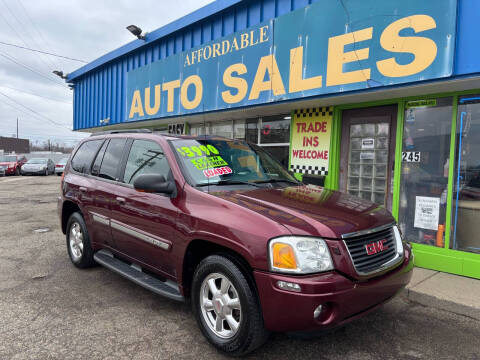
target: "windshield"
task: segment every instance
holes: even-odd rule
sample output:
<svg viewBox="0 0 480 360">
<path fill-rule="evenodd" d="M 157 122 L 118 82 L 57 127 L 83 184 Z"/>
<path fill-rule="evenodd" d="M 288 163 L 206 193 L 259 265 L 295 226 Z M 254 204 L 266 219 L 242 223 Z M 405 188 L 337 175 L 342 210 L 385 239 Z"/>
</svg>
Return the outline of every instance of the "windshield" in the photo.
<svg viewBox="0 0 480 360">
<path fill-rule="evenodd" d="M 67 163 L 68 159 L 69 158 L 63 158 L 59 160 L 57 164 L 64 165 Z"/>
<path fill-rule="evenodd" d="M 45 164 L 47 163 L 47 159 L 39 158 L 35 158 L 28 160 L 27 164 Z"/>
<path fill-rule="evenodd" d="M 246 183 L 254 185 L 261 183 L 277 182 L 298 183 L 282 166 L 261 148 L 243 141 L 217 138 L 208 138 L 204 139 L 177 139 L 170 142 L 181 165 L 182 170 L 192 186 L 196 186 Z"/>
<path fill-rule="evenodd" d="M 16 156 L 11 156 L 5 155 L 1 156 L 0 154 L 0 162 L 14 162 L 18 161 L 16 160 Z"/>
</svg>

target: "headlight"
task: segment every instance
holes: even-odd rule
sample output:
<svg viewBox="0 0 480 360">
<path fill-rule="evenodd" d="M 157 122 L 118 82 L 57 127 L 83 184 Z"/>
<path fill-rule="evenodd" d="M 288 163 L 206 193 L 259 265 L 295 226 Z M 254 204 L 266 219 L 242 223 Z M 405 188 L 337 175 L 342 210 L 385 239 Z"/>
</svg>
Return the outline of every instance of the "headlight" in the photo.
<svg viewBox="0 0 480 360">
<path fill-rule="evenodd" d="M 404 249 L 403 246 L 403 237 L 400 230 L 396 224 L 393 228 L 393 229 L 395 236 L 397 251 L 400 256 L 403 256 Z"/>
<path fill-rule="evenodd" d="M 333 264 L 327 244 L 324 240 L 317 238 L 294 236 L 286 236 L 272 239 L 269 244 L 270 271 L 289 273 L 306 274 L 327 271 L 333 269 Z"/>
</svg>

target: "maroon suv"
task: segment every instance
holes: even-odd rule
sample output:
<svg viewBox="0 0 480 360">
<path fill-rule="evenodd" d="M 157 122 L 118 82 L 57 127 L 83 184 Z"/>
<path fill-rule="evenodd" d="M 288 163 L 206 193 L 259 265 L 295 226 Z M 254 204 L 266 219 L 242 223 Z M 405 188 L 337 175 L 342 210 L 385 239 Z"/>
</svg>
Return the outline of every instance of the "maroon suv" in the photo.
<svg viewBox="0 0 480 360">
<path fill-rule="evenodd" d="M 75 267 L 86 268 L 98 263 L 163 296 L 180 301 L 189 298 L 201 331 L 212 344 L 226 353 L 240 356 L 262 345 L 270 331 L 292 332 L 321 330 L 343 324 L 365 314 L 395 296 L 410 281 L 413 264 L 411 248 L 404 242 L 391 214 L 381 206 L 341 193 L 300 183 L 263 149 L 243 141 L 207 136 L 196 137 L 157 135 L 146 131 L 117 132 L 91 136 L 78 145 L 65 169 L 58 209 L 69 255 Z"/>
</svg>

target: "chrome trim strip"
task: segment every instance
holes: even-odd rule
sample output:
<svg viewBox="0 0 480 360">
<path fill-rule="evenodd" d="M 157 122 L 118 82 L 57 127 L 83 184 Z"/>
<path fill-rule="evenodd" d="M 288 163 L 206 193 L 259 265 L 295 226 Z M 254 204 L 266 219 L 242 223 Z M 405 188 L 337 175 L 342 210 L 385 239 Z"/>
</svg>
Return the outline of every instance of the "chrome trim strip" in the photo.
<svg viewBox="0 0 480 360">
<path fill-rule="evenodd" d="M 393 222 L 388 224 L 380 226 L 375 228 L 363 230 L 360 231 L 343 234 L 341 236 L 342 239 L 344 239 L 353 237 L 366 235 L 384 230 L 388 228 L 391 228 L 397 224 Z"/>
<path fill-rule="evenodd" d="M 110 222 L 112 228 L 143 241 L 153 245 L 159 247 L 164 250 L 169 250 L 170 244 L 154 236 L 145 234 L 131 227 L 128 227 L 115 220 L 112 219 Z"/>
<path fill-rule="evenodd" d="M 356 273 L 361 276 L 368 276 L 385 271 L 386 270 L 392 268 L 403 260 L 404 256 L 403 245 L 401 240 L 397 239 L 395 231 L 393 230 L 394 222 L 391 225 L 378 227 L 373 229 L 350 234 L 359 234 L 364 235 L 372 233 L 378 231 L 384 230 L 389 227 L 392 227 L 393 236 L 394 236 L 395 249 L 396 255 L 392 259 L 387 262 L 383 264 L 378 268 L 370 272 L 366 272 L 358 271 L 356 267 L 347 244 L 345 240 L 342 240 L 348 253 L 353 267 Z M 400 245 L 403 248 L 398 249 Z M 352 235 L 351 237 L 360 235 Z M 350 235 L 349 233 L 345 235 Z M 344 238 L 344 235 L 341 236 Z"/>
<path fill-rule="evenodd" d="M 92 212 L 89 213 L 93 216 L 92 217 L 93 221 L 100 223 L 104 225 L 109 226 L 110 224 L 110 220 L 106 217 L 102 215 Z"/>
</svg>

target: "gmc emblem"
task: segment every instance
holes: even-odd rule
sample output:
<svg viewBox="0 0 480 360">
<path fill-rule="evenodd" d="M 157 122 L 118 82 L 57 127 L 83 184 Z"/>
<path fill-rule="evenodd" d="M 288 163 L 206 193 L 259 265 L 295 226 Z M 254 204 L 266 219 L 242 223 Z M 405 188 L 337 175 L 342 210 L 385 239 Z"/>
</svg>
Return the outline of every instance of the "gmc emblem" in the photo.
<svg viewBox="0 0 480 360">
<path fill-rule="evenodd" d="M 388 249 L 388 245 L 385 245 L 385 243 L 387 240 L 388 239 L 383 239 L 376 242 L 370 243 L 365 245 L 365 247 L 367 255 L 372 255 L 383 251 L 387 249 Z"/>
</svg>

